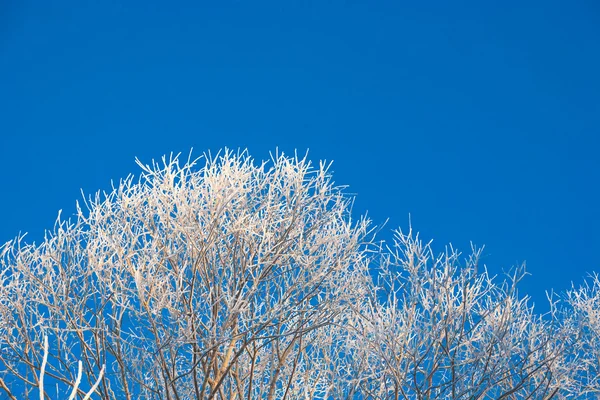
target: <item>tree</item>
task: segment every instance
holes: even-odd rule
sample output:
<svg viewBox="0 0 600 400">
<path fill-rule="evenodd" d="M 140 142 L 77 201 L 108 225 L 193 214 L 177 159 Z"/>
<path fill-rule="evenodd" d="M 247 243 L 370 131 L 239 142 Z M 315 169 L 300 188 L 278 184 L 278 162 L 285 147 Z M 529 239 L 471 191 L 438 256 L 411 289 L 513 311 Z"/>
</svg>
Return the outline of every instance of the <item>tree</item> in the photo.
<svg viewBox="0 0 600 400">
<path fill-rule="evenodd" d="M 162 164 L 141 165 L 141 178 L 128 177 L 108 193 L 88 199 L 72 221 L 59 219 L 40 245 L 25 243 L 22 236 L 0 248 L 2 268 L 0 294 L 0 387 L 9 398 L 51 397 L 72 393 L 82 399 L 90 392 L 103 399 L 306 399 L 555 398 L 598 393 L 598 314 L 600 285 L 597 278 L 591 287 L 571 291 L 553 303 L 551 314 L 536 316 L 526 297 L 519 297 L 516 286 L 524 271 L 518 269 L 505 281 L 496 281 L 478 264 L 478 249 L 462 264 L 458 252 L 450 248 L 438 256 L 414 234 L 397 231 L 396 241 L 390 249 L 375 241 L 368 219 L 351 219 L 352 199 L 331 181 L 328 164 L 313 168 L 307 159 L 276 154 L 270 163 L 256 163 L 244 152 L 225 151 L 220 156 L 180 162 L 178 157 L 164 158 Z"/>
<path fill-rule="evenodd" d="M 557 314 L 544 318 L 535 314 L 526 297 L 519 298 L 516 285 L 525 273 L 522 268 L 514 270 L 501 284 L 496 283 L 479 264 L 480 250 L 474 249 L 464 264 L 460 265 L 460 254 L 450 246 L 441 255 L 434 254 L 430 243 L 424 244 L 410 230 L 407 235 L 398 230 L 395 242 L 381 270 L 379 287 L 383 288 L 385 298 L 382 302 L 374 298 L 368 303 L 364 303 L 359 313 L 362 317 L 361 324 L 360 347 L 368 349 L 370 379 L 364 380 L 364 391 L 374 398 L 397 399 L 487 399 L 558 398 L 569 393 L 561 390 L 561 386 L 572 370 L 563 369 L 565 352 L 572 344 L 572 325 L 552 326 Z"/>
</svg>

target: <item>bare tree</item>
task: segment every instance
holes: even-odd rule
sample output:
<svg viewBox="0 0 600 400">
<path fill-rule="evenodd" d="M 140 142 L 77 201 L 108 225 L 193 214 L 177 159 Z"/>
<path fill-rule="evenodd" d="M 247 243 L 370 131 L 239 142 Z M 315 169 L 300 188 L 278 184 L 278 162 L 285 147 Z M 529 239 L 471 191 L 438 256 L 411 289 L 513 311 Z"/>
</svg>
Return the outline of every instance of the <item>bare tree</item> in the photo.
<svg viewBox="0 0 600 400">
<path fill-rule="evenodd" d="M 244 153 L 225 152 L 221 157 L 207 158 L 204 167 L 194 171 L 196 160 L 179 167 L 178 158 L 163 159 L 163 165 L 142 166 L 143 176 L 136 182 L 131 176 L 110 192 L 86 202 L 86 210 L 80 209 L 75 222 L 58 220 L 54 230 L 41 245 L 25 245 L 21 239 L 4 246 L 2 297 L 2 386 L 5 391 L 28 399 L 37 388 L 42 359 L 39 351 L 44 334 L 53 337 L 45 377 L 64 387 L 76 381 L 71 364 L 82 357 L 85 380 L 89 386 L 97 379 L 100 365 L 107 365 L 107 371 L 97 391 L 102 398 L 155 399 L 216 398 L 277 398 L 319 395 L 326 390 L 326 377 L 304 365 L 324 362 L 314 332 L 331 325 L 348 303 L 364 294 L 367 271 L 365 236 L 368 223 L 363 219 L 353 223 L 350 217 L 351 200 L 332 184 L 325 164 L 314 170 L 306 160 L 275 155 L 272 166 L 257 165 Z"/>
<path fill-rule="evenodd" d="M 553 325 L 556 315 L 536 316 L 526 297 L 518 297 L 516 285 L 524 273 L 524 269 L 516 269 L 498 284 L 479 263 L 481 250 L 474 249 L 469 257 L 461 265 L 460 254 L 450 246 L 442 253 L 436 256 L 431 247 L 431 243 L 424 244 L 410 230 L 407 235 L 398 230 L 395 243 L 382 263 L 379 278 L 379 289 L 368 302 L 362 303 L 358 313 L 361 317 L 358 321 L 362 334 L 358 346 L 369 349 L 369 370 L 361 384 L 363 391 L 373 398 L 412 399 L 516 399 L 529 398 L 544 399 L 562 395 L 560 386 L 567 372 L 563 367 L 565 350 L 570 346 L 573 332 L 570 324 L 557 327 Z"/>
<path fill-rule="evenodd" d="M 600 358 L 598 335 L 598 278 L 591 287 L 570 291 L 545 316 L 535 314 L 526 297 L 520 297 L 516 286 L 525 271 L 518 269 L 502 281 L 491 277 L 479 263 L 480 250 L 475 249 L 464 262 L 452 247 L 438 255 L 416 235 L 399 231 L 391 249 L 375 243 L 367 219 L 352 220 L 352 199 L 333 183 L 326 163 L 314 169 L 306 158 L 274 156 L 271 162 L 256 163 L 245 153 L 225 152 L 180 164 L 178 157 L 164 158 L 162 164 L 143 165 L 140 179 L 126 178 L 109 192 L 86 200 L 73 221 L 60 218 L 41 244 L 26 244 L 22 236 L 0 248 L 0 388 L 10 399 L 50 398 L 65 392 L 82 399 L 92 394 L 103 399 L 406 399 L 563 398 L 598 393 L 597 365 Z"/>
<path fill-rule="evenodd" d="M 579 288 L 574 288 L 563 295 L 555 304 L 556 311 L 559 316 L 557 320 L 560 324 L 572 327 L 573 331 L 571 342 L 572 344 L 568 349 L 564 358 L 566 360 L 564 368 L 567 372 L 564 387 L 580 397 L 599 398 L 600 394 L 600 277 L 595 273 L 588 282 Z"/>
</svg>

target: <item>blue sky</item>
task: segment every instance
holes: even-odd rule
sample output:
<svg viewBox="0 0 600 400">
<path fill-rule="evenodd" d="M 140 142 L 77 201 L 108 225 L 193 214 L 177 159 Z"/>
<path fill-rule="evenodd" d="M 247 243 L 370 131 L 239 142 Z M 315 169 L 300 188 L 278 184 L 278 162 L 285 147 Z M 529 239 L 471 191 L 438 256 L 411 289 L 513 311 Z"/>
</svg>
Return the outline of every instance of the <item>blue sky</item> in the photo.
<svg viewBox="0 0 600 400">
<path fill-rule="evenodd" d="M 229 1 L 214 2 L 94 1 L 26 1 L 3 1 L 0 7 L 0 166 L 4 183 L 0 200 L 0 242 L 10 240 L 21 230 L 37 241 L 53 223 L 60 208 L 65 216 L 73 213 L 81 193 L 110 188 L 110 182 L 139 171 L 133 158 L 148 161 L 167 153 L 247 147 L 255 158 L 264 159 L 274 150 L 309 152 L 311 160 L 334 160 L 335 181 L 357 195 L 355 213 L 368 213 L 377 225 L 390 218 L 387 228 L 406 227 L 410 212 L 414 228 L 439 246 L 449 242 L 467 251 L 469 241 L 486 246 L 484 261 L 494 273 L 525 261 L 531 274 L 521 286 L 540 306 L 546 289 L 564 290 L 591 272 L 600 270 L 597 252 L 600 247 L 600 156 L 600 8 L 595 1 L 464 2 L 334 1 L 297 2 Z"/>
</svg>

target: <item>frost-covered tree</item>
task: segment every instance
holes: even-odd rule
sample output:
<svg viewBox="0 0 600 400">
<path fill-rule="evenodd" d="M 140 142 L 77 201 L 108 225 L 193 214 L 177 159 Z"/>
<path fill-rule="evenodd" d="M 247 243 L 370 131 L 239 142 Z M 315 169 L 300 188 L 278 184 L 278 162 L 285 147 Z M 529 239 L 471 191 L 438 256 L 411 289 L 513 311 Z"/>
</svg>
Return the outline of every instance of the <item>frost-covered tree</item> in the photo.
<svg viewBox="0 0 600 400">
<path fill-rule="evenodd" d="M 375 241 L 366 218 L 352 219 L 352 199 L 333 183 L 326 163 L 314 168 L 307 159 L 276 154 L 270 162 L 257 163 L 244 152 L 225 151 L 219 155 L 181 162 L 177 156 L 141 167 L 141 178 L 128 177 L 109 192 L 86 200 L 72 220 L 59 219 L 41 244 L 26 244 L 22 236 L 0 248 L 0 390 L 10 399 L 85 397 L 108 399 L 484 399 L 561 398 L 598 394 L 600 285 L 597 278 L 587 287 L 569 292 L 552 302 L 552 312 L 543 316 L 535 314 L 526 297 L 519 296 L 516 286 L 524 271 L 518 269 L 504 281 L 492 278 L 480 264 L 477 248 L 464 261 L 452 247 L 438 255 L 414 233 L 397 231 L 396 242 L 389 248 Z"/>
<path fill-rule="evenodd" d="M 379 291 L 383 292 L 383 302 L 374 297 L 359 308 L 361 331 L 358 347 L 368 349 L 365 356 L 369 358 L 368 378 L 362 382 L 364 392 L 377 399 L 538 399 L 561 398 L 578 392 L 579 388 L 570 391 L 563 387 L 564 381 L 572 376 L 572 369 L 564 370 L 564 356 L 574 341 L 572 324 L 555 325 L 557 314 L 542 316 L 536 315 L 528 304 L 528 297 L 518 297 L 516 285 L 524 273 L 524 269 L 515 269 L 504 281 L 496 282 L 479 263 L 480 250 L 474 249 L 468 258 L 461 263 L 460 254 L 450 246 L 439 255 L 434 254 L 430 243 L 424 244 L 410 231 L 405 235 L 399 230 L 393 247 L 389 252 L 379 275 Z"/>
</svg>

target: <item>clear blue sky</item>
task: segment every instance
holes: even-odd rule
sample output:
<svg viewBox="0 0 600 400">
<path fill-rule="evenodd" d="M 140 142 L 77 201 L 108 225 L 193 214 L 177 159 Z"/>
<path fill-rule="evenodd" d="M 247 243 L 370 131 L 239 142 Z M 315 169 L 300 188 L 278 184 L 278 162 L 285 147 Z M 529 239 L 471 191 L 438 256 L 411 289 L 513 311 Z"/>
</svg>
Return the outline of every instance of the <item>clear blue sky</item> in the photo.
<svg viewBox="0 0 600 400">
<path fill-rule="evenodd" d="M 531 273 L 522 286 L 540 305 L 546 289 L 564 290 L 590 272 L 600 270 L 600 156 L 600 6 L 594 1 L 403 2 L 399 1 L 270 1 L 168 2 L 111 0 L 0 1 L 0 169 L 3 181 L 0 199 L 0 241 L 7 241 L 23 230 L 38 242 L 46 228 L 51 228 L 59 209 L 71 215 L 82 188 L 87 193 L 110 188 L 110 181 L 138 171 L 133 157 L 147 161 L 167 153 L 246 147 L 259 160 L 277 147 L 287 152 L 310 149 L 310 158 L 334 160 L 335 181 L 357 194 L 356 213 L 367 212 L 377 224 L 390 217 L 389 228 L 406 227 L 410 212 L 414 227 L 441 247 L 446 241 L 466 250 L 470 240 L 486 247 L 484 263 L 495 273 L 526 260 Z"/>
</svg>

